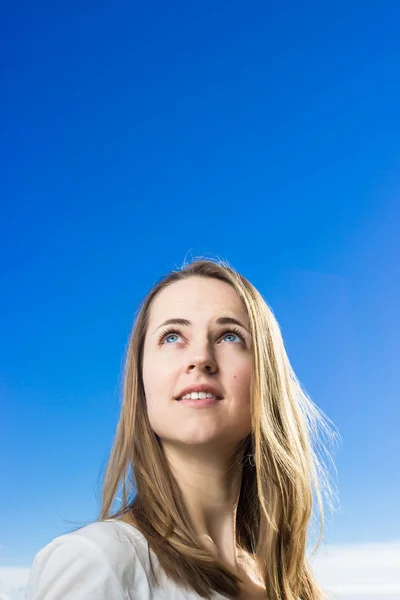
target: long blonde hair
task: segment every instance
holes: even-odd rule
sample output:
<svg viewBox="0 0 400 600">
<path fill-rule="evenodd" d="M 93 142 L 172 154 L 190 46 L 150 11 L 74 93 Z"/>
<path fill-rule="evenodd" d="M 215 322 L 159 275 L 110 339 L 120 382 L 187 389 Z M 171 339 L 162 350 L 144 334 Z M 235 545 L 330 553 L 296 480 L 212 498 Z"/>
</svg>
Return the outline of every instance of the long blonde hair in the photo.
<svg viewBox="0 0 400 600">
<path fill-rule="evenodd" d="M 321 542 L 324 524 L 324 495 L 331 506 L 332 491 L 328 470 L 322 459 L 321 449 L 333 460 L 322 439 L 324 433 L 330 442 L 336 439 L 332 423 L 311 400 L 303 389 L 288 360 L 279 326 L 269 306 L 256 288 L 225 261 L 197 259 L 181 268 L 171 271 L 152 288 L 141 305 L 130 337 L 125 364 L 122 407 L 114 441 L 104 479 L 99 521 L 130 513 L 168 576 L 178 584 L 208 599 L 215 591 L 230 598 L 238 596 L 240 579 L 212 556 L 210 552 L 198 542 L 182 495 L 163 452 L 159 439 L 151 428 L 147 414 L 142 375 L 143 346 L 152 302 L 159 292 L 173 283 L 194 276 L 214 278 L 229 283 L 236 291 L 248 313 L 253 343 L 253 370 L 251 395 L 252 432 L 238 447 L 236 456 L 242 467 L 242 480 L 236 516 L 236 544 L 251 556 L 265 585 L 267 600 L 321 600 L 325 597 L 312 572 L 306 556 L 309 523 L 315 503 L 319 508 L 320 526 L 317 548 Z M 122 496 L 119 509 L 113 512 L 112 507 L 121 488 Z M 152 565 L 153 584 L 158 581 Z"/>
</svg>

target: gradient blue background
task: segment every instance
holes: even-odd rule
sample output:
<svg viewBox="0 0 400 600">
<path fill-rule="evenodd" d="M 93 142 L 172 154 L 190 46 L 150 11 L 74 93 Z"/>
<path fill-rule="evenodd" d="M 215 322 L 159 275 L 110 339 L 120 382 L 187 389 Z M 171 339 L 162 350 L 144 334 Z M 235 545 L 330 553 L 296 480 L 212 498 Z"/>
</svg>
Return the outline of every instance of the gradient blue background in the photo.
<svg viewBox="0 0 400 600">
<path fill-rule="evenodd" d="M 30 2 L 2 3 L 0 40 L 3 63 L 1 75 L 1 110 L 2 116 L 0 246 L 2 261 L 0 285 L 0 476 L 0 564 L 29 565 L 35 553 L 57 535 L 96 517 L 99 506 L 98 483 L 109 453 L 118 416 L 120 381 L 125 349 L 137 304 L 160 276 L 198 254 L 225 258 L 257 286 L 276 313 L 294 369 L 313 399 L 337 425 L 343 440 L 336 456 L 340 505 L 326 531 L 327 544 L 400 540 L 399 498 L 399 335 L 400 47 L 398 2 L 245 2 Z"/>
</svg>

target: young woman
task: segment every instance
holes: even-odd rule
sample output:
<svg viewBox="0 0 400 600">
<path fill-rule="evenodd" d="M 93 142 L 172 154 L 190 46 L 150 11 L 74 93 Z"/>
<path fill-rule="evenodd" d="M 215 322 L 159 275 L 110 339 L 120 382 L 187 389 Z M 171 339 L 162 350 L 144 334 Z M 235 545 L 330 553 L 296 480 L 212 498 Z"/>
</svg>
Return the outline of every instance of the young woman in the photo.
<svg viewBox="0 0 400 600">
<path fill-rule="evenodd" d="M 335 439 L 327 419 L 305 394 L 289 363 L 276 319 L 260 293 L 248 280 L 222 261 L 198 260 L 166 276 L 148 293 L 138 314 L 129 342 L 124 379 L 124 397 L 117 431 L 105 477 L 101 511 L 97 521 L 53 540 L 36 555 L 31 571 L 27 600 L 107 600 L 216 599 L 320 600 L 325 597 L 312 573 L 306 557 L 308 527 L 315 499 L 321 514 L 320 541 L 323 524 L 322 492 L 330 493 L 326 467 L 319 461 L 314 445 L 319 429 Z M 116 513 L 111 509 L 122 486 L 122 502 Z"/>
</svg>

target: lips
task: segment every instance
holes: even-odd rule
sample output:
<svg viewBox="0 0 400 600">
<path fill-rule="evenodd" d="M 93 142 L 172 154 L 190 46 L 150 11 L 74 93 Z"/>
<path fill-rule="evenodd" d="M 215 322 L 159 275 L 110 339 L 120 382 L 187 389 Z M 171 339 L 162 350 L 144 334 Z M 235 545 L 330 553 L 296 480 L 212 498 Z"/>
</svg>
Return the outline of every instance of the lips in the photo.
<svg viewBox="0 0 400 600">
<path fill-rule="evenodd" d="M 204 383 L 202 384 L 194 384 L 190 386 L 184 387 L 175 397 L 175 401 L 180 399 L 187 394 L 194 392 L 201 392 L 210 393 L 214 395 L 220 401 L 223 397 L 222 391 L 214 385 Z"/>
</svg>

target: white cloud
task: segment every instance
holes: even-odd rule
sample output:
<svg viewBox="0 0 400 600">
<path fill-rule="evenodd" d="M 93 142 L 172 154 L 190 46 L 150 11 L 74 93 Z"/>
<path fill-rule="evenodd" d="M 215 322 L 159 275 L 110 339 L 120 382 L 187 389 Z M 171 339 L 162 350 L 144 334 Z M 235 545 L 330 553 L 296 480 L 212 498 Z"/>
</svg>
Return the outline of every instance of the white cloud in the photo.
<svg viewBox="0 0 400 600">
<path fill-rule="evenodd" d="M 328 546 L 321 548 L 312 560 L 312 565 L 316 576 L 328 594 L 331 600 L 395 600 L 400 598 L 400 542 L 390 543 Z M 0 567 L 0 600 L 24 600 L 26 586 L 29 574 L 29 568 L 9 567 Z"/>
<path fill-rule="evenodd" d="M 316 576 L 324 588 L 333 600 L 393 600 L 400 598 L 400 542 L 387 543 L 363 544 L 328 546 L 321 548 L 311 563 Z"/>
<path fill-rule="evenodd" d="M 0 567 L 0 600 L 24 600 L 25 596 L 25 591 L 28 580 L 29 572 L 30 568 L 16 567 Z"/>
</svg>

